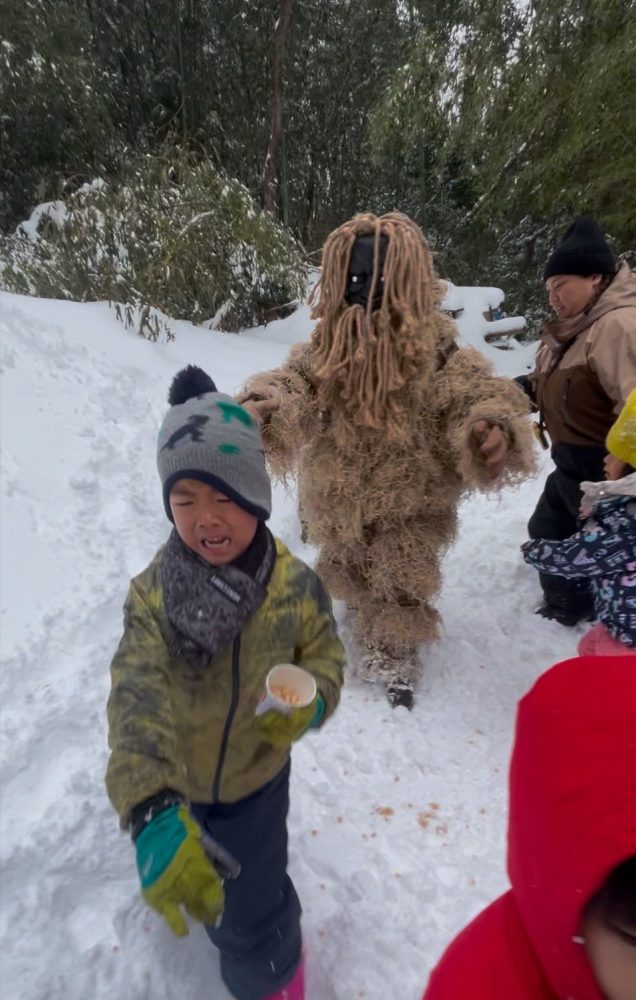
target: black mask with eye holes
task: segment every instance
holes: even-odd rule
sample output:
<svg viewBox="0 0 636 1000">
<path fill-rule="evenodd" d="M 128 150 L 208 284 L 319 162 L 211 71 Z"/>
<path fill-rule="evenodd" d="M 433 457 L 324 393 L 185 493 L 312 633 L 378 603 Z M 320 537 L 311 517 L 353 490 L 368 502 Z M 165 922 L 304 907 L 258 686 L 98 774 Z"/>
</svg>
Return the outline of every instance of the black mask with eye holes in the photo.
<svg viewBox="0 0 636 1000">
<path fill-rule="evenodd" d="M 379 247 L 379 258 L 378 271 L 375 288 L 371 288 L 373 279 L 375 237 L 369 234 L 357 237 L 353 246 L 349 263 L 347 282 L 346 300 L 349 305 L 361 305 L 365 309 L 372 294 L 372 311 L 380 309 L 383 293 L 383 274 L 388 240 L 386 236 L 380 236 Z"/>
</svg>

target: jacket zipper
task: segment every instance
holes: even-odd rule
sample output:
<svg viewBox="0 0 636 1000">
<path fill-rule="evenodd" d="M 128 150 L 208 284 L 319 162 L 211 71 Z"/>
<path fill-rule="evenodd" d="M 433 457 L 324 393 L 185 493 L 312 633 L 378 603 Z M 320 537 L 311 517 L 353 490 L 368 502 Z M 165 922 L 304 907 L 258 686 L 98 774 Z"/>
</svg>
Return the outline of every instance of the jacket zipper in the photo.
<svg viewBox="0 0 636 1000">
<path fill-rule="evenodd" d="M 212 788 L 212 796 L 213 802 L 218 802 L 221 776 L 226 754 L 230 731 L 237 707 L 239 695 L 240 683 L 239 663 L 240 657 L 240 635 L 233 640 L 232 653 L 232 693 L 229 711 L 225 722 L 217 766 Z"/>
</svg>

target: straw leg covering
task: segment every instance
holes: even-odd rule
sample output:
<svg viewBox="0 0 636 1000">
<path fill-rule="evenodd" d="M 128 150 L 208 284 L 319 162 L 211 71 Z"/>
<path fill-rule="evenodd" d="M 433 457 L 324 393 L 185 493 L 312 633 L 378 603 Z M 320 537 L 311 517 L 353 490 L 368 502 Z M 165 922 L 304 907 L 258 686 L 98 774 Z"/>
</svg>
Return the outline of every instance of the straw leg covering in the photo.
<svg viewBox="0 0 636 1000">
<path fill-rule="evenodd" d="M 433 603 L 441 585 L 440 558 L 455 534 L 456 512 L 453 505 L 448 509 L 399 521 L 386 520 L 381 527 L 366 527 L 365 534 L 369 540 L 367 545 L 344 545 L 342 538 L 332 538 L 322 542 L 316 568 L 325 585 L 335 598 L 346 600 L 352 612 L 353 634 L 367 679 L 377 679 L 385 683 L 393 703 L 412 705 L 412 697 L 394 699 L 391 693 L 400 688 L 412 692 L 423 670 L 417 647 L 436 641 L 439 636 L 440 617 Z"/>
</svg>

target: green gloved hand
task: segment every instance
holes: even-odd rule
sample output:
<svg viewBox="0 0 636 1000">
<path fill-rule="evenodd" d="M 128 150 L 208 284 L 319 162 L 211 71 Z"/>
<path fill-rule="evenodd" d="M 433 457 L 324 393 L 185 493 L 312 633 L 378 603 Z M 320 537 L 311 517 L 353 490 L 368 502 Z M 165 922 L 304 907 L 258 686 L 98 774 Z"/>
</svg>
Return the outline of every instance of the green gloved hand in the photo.
<svg viewBox="0 0 636 1000">
<path fill-rule="evenodd" d="M 324 700 L 320 694 L 307 706 L 300 708 L 294 708 L 286 715 L 273 710 L 265 711 L 263 715 L 256 718 L 256 724 L 265 740 L 278 749 L 283 749 L 301 737 L 308 728 L 315 728 L 319 726 L 324 714 L 325 706 Z"/>
<path fill-rule="evenodd" d="M 136 841 L 136 859 L 144 900 L 161 914 L 172 931 L 179 936 L 188 935 L 188 927 L 181 906 L 196 920 L 215 925 L 223 911 L 224 895 L 222 882 L 203 848 L 200 829 L 184 805 L 174 805 L 162 811 L 145 826 Z"/>
</svg>

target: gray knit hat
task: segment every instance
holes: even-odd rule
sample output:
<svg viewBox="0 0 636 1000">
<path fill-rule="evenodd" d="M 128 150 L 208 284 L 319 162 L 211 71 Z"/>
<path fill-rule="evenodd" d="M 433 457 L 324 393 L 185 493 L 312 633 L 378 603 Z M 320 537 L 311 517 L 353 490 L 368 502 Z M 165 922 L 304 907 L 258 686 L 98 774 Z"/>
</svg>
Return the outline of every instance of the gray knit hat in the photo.
<svg viewBox="0 0 636 1000">
<path fill-rule="evenodd" d="M 162 485 L 164 506 L 168 517 L 172 520 L 169 499 L 170 491 L 177 480 L 184 478 L 199 480 L 216 488 L 243 509 L 261 520 L 269 519 L 271 511 L 271 487 L 258 425 L 255 419 L 229 396 L 218 392 L 212 379 L 199 368 L 190 365 L 175 376 L 167 398 L 171 406 L 159 431 L 157 450 L 157 466 Z"/>
</svg>

